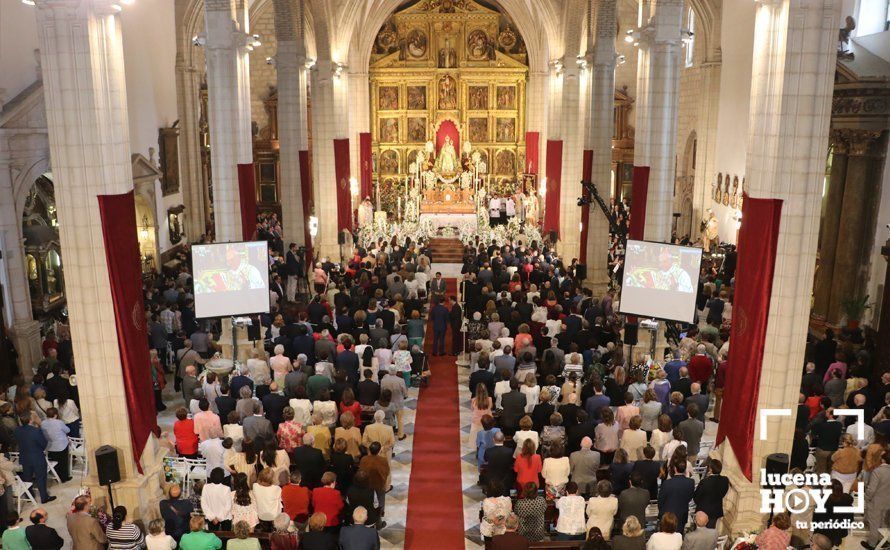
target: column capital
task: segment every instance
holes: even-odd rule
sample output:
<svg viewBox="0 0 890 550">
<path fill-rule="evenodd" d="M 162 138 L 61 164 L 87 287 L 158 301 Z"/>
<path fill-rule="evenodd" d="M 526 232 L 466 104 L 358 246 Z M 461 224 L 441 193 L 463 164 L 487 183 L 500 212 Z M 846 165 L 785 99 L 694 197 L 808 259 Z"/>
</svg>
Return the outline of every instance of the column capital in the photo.
<svg viewBox="0 0 890 550">
<path fill-rule="evenodd" d="M 834 143 L 834 134 L 839 134 L 841 140 L 845 141 L 848 149 L 847 152 L 850 156 L 861 157 L 883 157 L 886 152 L 883 148 L 878 145 L 882 142 L 881 138 L 883 133 L 881 131 L 860 129 L 841 129 L 830 132 Z"/>
</svg>

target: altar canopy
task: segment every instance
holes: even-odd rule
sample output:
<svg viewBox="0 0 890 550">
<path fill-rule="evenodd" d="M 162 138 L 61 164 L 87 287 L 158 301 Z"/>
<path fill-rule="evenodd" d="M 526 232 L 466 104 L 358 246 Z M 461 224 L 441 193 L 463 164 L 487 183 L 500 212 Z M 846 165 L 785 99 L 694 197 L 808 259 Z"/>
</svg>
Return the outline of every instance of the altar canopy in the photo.
<svg viewBox="0 0 890 550">
<path fill-rule="evenodd" d="M 421 0 L 394 13 L 382 26 L 375 39 L 370 61 L 371 147 L 374 187 L 372 201 L 378 209 L 397 215 L 411 195 L 409 187 L 420 182 L 421 211 L 449 212 L 474 212 L 476 181 L 488 192 L 504 196 L 514 193 L 525 171 L 526 149 L 525 115 L 528 56 L 522 37 L 507 14 L 472 0 L 449 2 Z M 471 171 L 469 182 L 461 172 Z"/>
</svg>

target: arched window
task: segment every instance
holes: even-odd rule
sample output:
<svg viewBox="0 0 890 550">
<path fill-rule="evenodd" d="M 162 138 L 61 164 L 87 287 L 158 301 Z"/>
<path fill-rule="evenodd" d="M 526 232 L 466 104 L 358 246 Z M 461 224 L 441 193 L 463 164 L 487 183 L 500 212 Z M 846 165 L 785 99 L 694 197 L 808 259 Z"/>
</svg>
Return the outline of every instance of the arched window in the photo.
<svg viewBox="0 0 890 550">
<path fill-rule="evenodd" d="M 686 29 L 687 32 L 684 37 L 685 53 L 685 67 L 688 68 L 693 66 L 695 39 L 695 15 L 694 10 L 690 7 L 687 14 Z"/>
</svg>

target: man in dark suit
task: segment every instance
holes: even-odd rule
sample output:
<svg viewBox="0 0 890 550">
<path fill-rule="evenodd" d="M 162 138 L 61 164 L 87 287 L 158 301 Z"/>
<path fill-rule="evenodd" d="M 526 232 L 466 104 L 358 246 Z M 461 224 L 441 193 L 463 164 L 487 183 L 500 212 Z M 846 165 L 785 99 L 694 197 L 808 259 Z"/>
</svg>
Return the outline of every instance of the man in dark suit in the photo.
<svg viewBox="0 0 890 550">
<path fill-rule="evenodd" d="M 341 528 L 339 538 L 339 547 L 360 550 L 376 550 L 380 548 L 380 538 L 376 528 L 365 524 L 368 519 L 368 511 L 364 506 L 359 506 L 354 509 L 352 514 L 353 524 Z"/>
<path fill-rule="evenodd" d="M 345 350 L 336 355 L 335 366 L 337 370 L 341 370 L 345 372 L 350 383 L 354 387 L 359 383 L 359 376 L 360 360 L 358 356 L 352 349 L 352 342 L 351 338 L 345 338 L 343 344 Z"/>
<path fill-rule="evenodd" d="M 217 412 L 220 419 L 221 425 L 225 425 L 228 421 L 228 417 L 229 413 L 235 410 L 237 402 L 236 398 L 231 396 L 230 386 L 228 382 L 224 382 L 220 384 L 220 395 L 216 397 L 215 402 Z"/>
<path fill-rule="evenodd" d="M 679 368 L 679 378 L 675 381 L 671 383 L 671 391 L 683 394 L 685 400 L 687 398 L 691 395 L 691 387 L 692 381 L 689 377 L 688 371 L 686 367 Z"/>
<path fill-rule="evenodd" d="M 452 336 L 452 355 L 455 356 L 463 352 L 463 334 L 461 331 L 463 320 L 463 312 L 461 307 L 457 300 L 456 296 L 450 296 L 451 308 L 449 312 L 449 320 Z"/>
<path fill-rule="evenodd" d="M 696 510 L 705 512 L 708 517 L 708 528 L 715 528 L 718 519 L 724 516 L 723 507 L 723 500 L 728 491 L 729 486 L 729 482 L 727 477 L 721 475 L 722 469 L 722 464 L 719 460 L 711 459 L 708 467 L 709 475 L 702 479 L 695 491 L 693 497 L 696 506 Z"/>
<path fill-rule="evenodd" d="M 641 472 L 633 472 L 630 477 L 630 482 L 631 486 L 620 493 L 618 497 L 618 516 L 622 525 L 629 516 L 636 516 L 642 526 L 646 524 L 646 509 L 650 501 L 650 495 L 648 490 L 643 487 L 644 480 Z"/>
<path fill-rule="evenodd" d="M 262 404 L 254 401 L 253 415 L 245 417 L 242 422 L 244 435 L 245 439 L 250 439 L 256 442 L 260 440 L 264 442 L 271 441 L 274 437 L 275 432 L 270 421 L 263 416 Z"/>
<path fill-rule="evenodd" d="M 654 460 L 655 454 L 655 449 L 648 444 L 643 450 L 644 459 L 636 461 L 633 466 L 632 473 L 638 473 L 642 476 L 643 482 L 641 486 L 649 491 L 651 501 L 658 498 L 658 480 L 661 465 L 660 461 Z"/>
<path fill-rule="evenodd" d="M 269 291 L 277 295 L 276 304 L 279 304 L 284 300 L 285 296 L 285 288 L 281 280 L 280 276 L 275 274 L 269 284 Z"/>
<path fill-rule="evenodd" d="M 432 300 L 437 300 L 441 303 L 445 298 L 446 288 L 446 284 L 445 280 L 442 276 L 441 272 L 437 272 L 434 279 L 430 283 L 430 292 Z"/>
<path fill-rule="evenodd" d="M 303 267 L 296 243 L 290 243 L 288 252 L 285 255 L 287 280 L 286 296 L 288 301 L 294 301 L 297 287 L 297 279 L 302 276 Z"/>
<path fill-rule="evenodd" d="M 296 335 L 291 342 L 292 353 L 291 357 L 296 357 L 301 354 L 307 355 L 307 365 L 313 366 L 315 363 L 315 342 L 312 336 L 308 332 L 307 328 L 303 323 L 296 326 Z"/>
<path fill-rule="evenodd" d="M 470 375 L 468 384 L 471 394 L 475 395 L 478 384 L 484 384 L 490 396 L 494 396 L 494 391 L 495 383 L 494 374 L 490 371 L 487 359 L 480 359 L 479 368 Z"/>
<path fill-rule="evenodd" d="M 20 455 L 20 463 L 22 467 L 21 479 L 26 482 L 34 480 L 40 494 L 42 503 L 47 503 L 56 499 L 56 496 L 50 496 L 47 490 L 47 465 L 45 453 L 48 442 L 40 428 L 32 425 L 30 413 L 20 416 L 21 425 L 15 428 L 14 434 Z"/>
<path fill-rule="evenodd" d="M 701 387 L 699 383 L 693 383 L 690 388 L 692 394 L 684 401 L 688 412 L 691 404 L 696 404 L 698 411 L 696 418 L 703 423 L 705 422 L 705 413 L 707 412 L 709 404 L 709 399 L 707 395 L 701 393 Z"/>
<path fill-rule="evenodd" d="M 306 433 L 303 437 L 303 445 L 294 449 L 291 456 L 291 465 L 301 472 L 303 486 L 313 489 L 320 486 L 321 478 L 326 468 L 326 462 L 322 451 L 313 447 L 314 441 L 314 435 Z"/>
<path fill-rule="evenodd" d="M 501 403 L 503 411 L 501 418 L 501 426 L 509 435 L 515 432 L 519 421 L 525 414 L 525 408 L 527 404 L 527 398 L 519 389 L 519 383 L 514 376 L 510 378 L 510 391 L 502 395 L 501 399 Z"/>
<path fill-rule="evenodd" d="M 510 513 L 505 520 L 505 532 L 492 538 L 490 546 L 490 550 L 527 550 L 530 546 L 528 538 L 518 532 L 520 524 L 519 518 L 516 514 Z"/>
<path fill-rule="evenodd" d="M 502 496 L 508 496 L 510 488 L 514 486 L 514 463 L 513 450 L 504 446 L 504 436 L 502 432 L 498 432 L 493 437 L 493 441 L 494 445 L 486 450 L 484 454 L 485 466 L 482 475 L 482 481 L 486 484 L 492 481 L 498 481 L 504 492 Z"/>
<path fill-rule="evenodd" d="M 687 449 L 690 457 L 695 460 L 700 450 L 700 444 L 704 432 L 705 426 L 704 422 L 698 419 L 699 413 L 698 405 L 692 402 L 687 410 L 688 418 L 679 423 L 678 427 L 683 433 L 683 438 L 687 445 Z"/>
<path fill-rule="evenodd" d="M 685 526 L 688 519 L 689 503 L 692 499 L 695 491 L 695 482 L 685 475 L 686 462 L 679 462 L 674 468 L 669 479 L 663 481 L 658 494 L 658 505 L 659 517 L 671 511 L 678 519 L 678 526 Z"/>
<path fill-rule="evenodd" d="M 595 441 L 596 437 L 595 431 L 597 422 L 590 419 L 588 413 L 583 409 L 579 408 L 576 413 L 578 423 L 567 428 L 567 455 L 580 450 L 582 441 L 584 437 L 588 437 Z"/>
<path fill-rule="evenodd" d="M 822 377 L 816 373 L 816 365 L 812 362 L 807 362 L 805 369 L 805 373 L 802 378 L 801 383 L 801 393 L 808 396 L 814 391 L 822 388 Z"/>
<path fill-rule="evenodd" d="M 29 517 L 32 524 L 25 529 L 26 538 L 32 549 L 51 550 L 60 550 L 64 544 L 64 540 L 58 534 L 56 530 L 46 525 L 47 515 L 46 509 L 38 508 L 31 512 Z"/>
<path fill-rule="evenodd" d="M 434 304 L 428 315 L 432 321 L 433 327 L 433 356 L 445 356 L 445 339 L 449 322 L 449 313 L 447 308 L 440 302 L 439 298 L 434 298 L 433 301 Z"/>
<path fill-rule="evenodd" d="M 356 399 L 364 406 L 373 406 L 375 402 L 379 399 L 381 391 L 380 385 L 372 379 L 373 377 L 373 371 L 370 369 L 364 369 L 363 373 L 364 378 L 358 385 L 356 395 Z"/>
<path fill-rule="evenodd" d="M 276 382 L 270 383 L 270 393 L 264 396 L 261 400 L 263 409 L 265 412 L 265 416 L 271 424 L 273 431 L 277 432 L 279 424 L 283 421 L 283 411 L 289 404 L 289 399 L 280 393 Z"/>
</svg>

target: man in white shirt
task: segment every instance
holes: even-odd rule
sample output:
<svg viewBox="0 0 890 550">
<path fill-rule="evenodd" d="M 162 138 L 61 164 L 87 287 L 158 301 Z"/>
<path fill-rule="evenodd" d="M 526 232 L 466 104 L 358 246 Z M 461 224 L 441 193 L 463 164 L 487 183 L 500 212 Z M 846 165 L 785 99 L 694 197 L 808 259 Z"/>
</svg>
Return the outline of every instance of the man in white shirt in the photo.
<svg viewBox="0 0 890 550">
<path fill-rule="evenodd" d="M 222 468 L 227 477 L 231 474 L 226 467 L 224 458 L 227 450 L 223 447 L 222 439 L 217 437 L 207 439 L 199 444 L 199 451 L 206 461 L 206 472 L 210 472 L 215 468 Z"/>
</svg>

